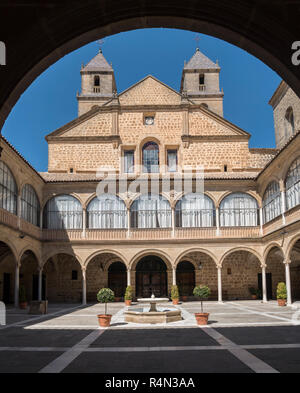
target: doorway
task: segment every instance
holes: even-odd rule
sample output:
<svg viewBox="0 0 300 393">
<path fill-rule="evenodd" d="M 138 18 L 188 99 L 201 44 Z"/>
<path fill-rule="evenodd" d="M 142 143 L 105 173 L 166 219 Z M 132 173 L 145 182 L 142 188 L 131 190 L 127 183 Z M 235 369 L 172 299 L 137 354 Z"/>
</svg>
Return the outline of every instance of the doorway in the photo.
<svg viewBox="0 0 300 393">
<path fill-rule="evenodd" d="M 157 297 L 167 296 L 167 269 L 166 265 L 162 259 L 156 256 L 146 256 L 139 261 L 136 268 L 136 296 L 139 298 L 149 298 L 153 294 Z"/>
</svg>

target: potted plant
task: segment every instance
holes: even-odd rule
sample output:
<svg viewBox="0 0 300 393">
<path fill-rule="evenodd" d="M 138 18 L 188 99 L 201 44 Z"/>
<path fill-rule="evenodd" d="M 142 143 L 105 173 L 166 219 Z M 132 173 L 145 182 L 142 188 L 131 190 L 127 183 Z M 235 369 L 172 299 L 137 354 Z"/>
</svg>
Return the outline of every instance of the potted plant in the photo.
<svg viewBox="0 0 300 393">
<path fill-rule="evenodd" d="M 103 288 L 98 292 L 97 297 L 98 302 L 106 304 L 105 305 L 105 314 L 99 314 L 98 317 L 99 325 L 102 327 L 106 327 L 110 326 L 110 323 L 112 315 L 108 314 L 107 313 L 107 303 L 109 302 L 113 302 L 114 300 L 114 293 L 111 289 L 107 288 Z"/>
<path fill-rule="evenodd" d="M 286 306 L 287 294 L 286 284 L 283 282 L 279 282 L 277 286 L 277 297 L 278 305 L 281 306 Z"/>
<path fill-rule="evenodd" d="M 254 287 L 249 287 L 249 292 L 251 296 L 252 299 L 255 300 L 258 298 L 258 289 Z"/>
<path fill-rule="evenodd" d="M 125 296 L 124 297 L 126 306 L 130 306 L 132 301 L 132 288 L 131 286 L 127 286 L 125 293 Z"/>
<path fill-rule="evenodd" d="M 174 305 L 177 305 L 179 301 L 179 292 L 178 287 L 177 285 L 173 285 L 171 289 L 171 298 Z"/>
<path fill-rule="evenodd" d="M 203 301 L 209 297 L 211 292 L 209 287 L 202 285 L 195 287 L 193 293 L 195 297 L 199 297 L 201 302 L 201 313 L 195 313 L 195 317 L 198 325 L 207 325 L 209 314 L 210 313 L 204 313 L 203 310 Z"/>
<path fill-rule="evenodd" d="M 20 309 L 26 309 L 28 304 L 27 302 L 26 291 L 24 286 L 20 286 L 19 291 L 19 305 Z"/>
</svg>

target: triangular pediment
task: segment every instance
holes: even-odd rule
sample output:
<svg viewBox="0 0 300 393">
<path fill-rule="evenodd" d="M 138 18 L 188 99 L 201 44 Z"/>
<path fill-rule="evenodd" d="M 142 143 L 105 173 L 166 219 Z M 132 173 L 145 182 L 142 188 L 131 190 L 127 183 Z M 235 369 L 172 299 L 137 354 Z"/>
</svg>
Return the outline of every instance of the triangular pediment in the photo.
<svg viewBox="0 0 300 393">
<path fill-rule="evenodd" d="M 236 137 L 249 138 L 251 135 L 237 126 L 216 114 L 204 108 L 199 109 L 201 110 L 194 110 L 190 112 L 189 117 L 189 133 L 191 136 L 210 137 L 222 138 L 223 137 Z"/>
<path fill-rule="evenodd" d="M 119 96 L 120 104 L 124 106 L 129 105 L 171 105 L 179 105 L 181 102 L 181 95 L 177 92 L 165 84 L 161 82 L 152 76 L 148 76 L 123 92 Z"/>
</svg>

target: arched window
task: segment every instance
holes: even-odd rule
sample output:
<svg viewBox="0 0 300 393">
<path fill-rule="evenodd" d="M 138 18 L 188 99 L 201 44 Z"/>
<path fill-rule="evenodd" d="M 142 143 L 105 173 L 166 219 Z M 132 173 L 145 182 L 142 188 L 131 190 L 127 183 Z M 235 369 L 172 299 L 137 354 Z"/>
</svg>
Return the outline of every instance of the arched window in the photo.
<svg viewBox="0 0 300 393">
<path fill-rule="evenodd" d="M 274 181 L 268 185 L 268 186 L 264 194 L 263 201 L 263 209 L 264 223 L 266 223 L 272 220 L 280 215 L 282 210 L 281 207 L 281 195 L 280 188 L 278 182 Z"/>
<path fill-rule="evenodd" d="M 284 120 L 285 130 L 285 136 L 288 137 L 292 136 L 293 135 L 295 130 L 294 121 L 294 116 L 292 107 L 289 107 L 286 112 Z"/>
<path fill-rule="evenodd" d="M 14 214 L 17 214 L 17 186 L 14 178 L 10 170 L 4 162 L 0 161 L 0 207 Z"/>
<path fill-rule="evenodd" d="M 96 87 L 100 87 L 100 78 L 97 74 L 95 77 L 94 75 L 94 86 Z"/>
<path fill-rule="evenodd" d="M 253 197 L 248 194 L 244 193 L 233 193 L 224 198 L 221 203 L 220 208 L 220 225 L 225 227 L 232 226 L 255 226 L 259 225 L 258 214 L 258 208 L 257 201 Z"/>
<path fill-rule="evenodd" d="M 155 173 L 159 172 L 159 149 L 158 145 L 154 142 L 147 142 L 143 147 L 142 151 L 142 155 L 143 171 L 149 173 Z"/>
<path fill-rule="evenodd" d="M 124 201 L 115 195 L 107 194 L 102 195 L 94 198 L 89 204 L 87 210 L 88 228 L 98 228 L 102 229 L 109 228 L 127 228 L 127 210 Z"/>
<path fill-rule="evenodd" d="M 21 200 L 21 217 L 32 224 L 37 226 L 39 225 L 40 217 L 40 206 L 38 198 L 36 193 L 34 189 L 31 185 L 27 184 L 23 187 L 22 191 Z"/>
<path fill-rule="evenodd" d="M 167 228 L 171 227 L 171 221 L 172 217 L 171 208 L 169 203 L 165 197 L 158 195 L 143 195 L 133 202 L 131 209 L 131 226 L 134 228 Z"/>
<path fill-rule="evenodd" d="M 289 169 L 286 179 L 286 195 L 287 209 L 290 209 L 300 204 L 300 157 L 298 157 L 292 164 Z"/>
<path fill-rule="evenodd" d="M 195 193 L 185 195 L 181 200 L 177 202 L 175 210 L 176 227 L 213 227 L 215 224 L 215 209 L 213 201 L 207 196 L 203 194 Z"/>
<path fill-rule="evenodd" d="M 82 229 L 82 207 L 80 203 L 77 199 L 72 196 L 68 195 L 62 195 L 51 198 L 47 203 L 44 210 L 44 227 L 50 229 Z"/>
</svg>

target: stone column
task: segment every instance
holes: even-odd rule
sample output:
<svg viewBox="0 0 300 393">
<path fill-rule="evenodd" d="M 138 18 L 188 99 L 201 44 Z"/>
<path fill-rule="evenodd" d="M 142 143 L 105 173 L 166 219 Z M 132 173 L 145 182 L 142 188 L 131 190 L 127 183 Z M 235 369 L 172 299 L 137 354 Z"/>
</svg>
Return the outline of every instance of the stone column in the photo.
<svg viewBox="0 0 300 393">
<path fill-rule="evenodd" d="M 266 265 L 261 265 L 262 271 L 262 291 L 263 303 L 267 303 L 267 293 L 266 276 Z"/>
<path fill-rule="evenodd" d="M 42 301 L 42 281 L 43 267 L 40 266 L 39 269 L 38 287 L 38 301 Z"/>
<path fill-rule="evenodd" d="M 220 265 L 217 266 L 218 274 L 218 301 L 219 303 L 223 303 L 222 296 L 222 266 Z"/>
<path fill-rule="evenodd" d="M 20 265 L 17 261 L 15 269 L 15 283 L 14 300 L 14 306 L 17 308 L 19 305 L 19 279 L 20 269 Z"/>
<path fill-rule="evenodd" d="M 176 285 L 176 268 L 175 266 L 172 270 L 172 285 Z"/>
<path fill-rule="evenodd" d="M 127 286 L 130 286 L 131 284 L 131 272 L 129 268 L 127 270 Z"/>
<path fill-rule="evenodd" d="M 216 233 L 217 236 L 220 236 L 220 219 L 219 212 L 219 208 L 216 208 Z"/>
<path fill-rule="evenodd" d="M 280 184 L 281 198 L 281 202 L 282 218 L 282 222 L 284 226 L 286 223 L 285 215 L 286 209 L 286 194 L 285 185 L 283 180 L 280 180 Z"/>
<path fill-rule="evenodd" d="M 86 208 L 83 209 L 82 221 L 83 219 L 82 225 L 83 223 L 82 228 L 82 237 L 85 238 L 86 236 L 86 227 L 87 215 Z"/>
<path fill-rule="evenodd" d="M 290 273 L 290 266 L 291 260 L 288 259 L 284 261 L 285 265 L 285 274 L 286 280 L 287 298 L 287 304 L 290 305 L 292 304 L 291 284 Z"/>
<path fill-rule="evenodd" d="M 127 237 L 130 238 L 131 234 L 130 227 L 131 229 L 130 220 L 130 209 L 131 208 L 127 207 Z"/>
<path fill-rule="evenodd" d="M 87 304 L 87 300 L 86 287 L 87 289 L 86 282 L 86 267 L 84 266 L 82 266 L 82 305 L 86 305 Z"/>
<path fill-rule="evenodd" d="M 40 226 L 39 224 L 40 229 L 43 229 L 43 209 L 41 209 L 40 212 Z"/>
<path fill-rule="evenodd" d="M 172 206 L 172 236 L 174 239 L 175 235 L 175 206 Z"/>
<path fill-rule="evenodd" d="M 18 194 L 17 199 L 17 209 L 18 225 L 18 229 L 20 229 L 21 223 L 21 196 L 22 195 Z"/>
<path fill-rule="evenodd" d="M 259 209 L 260 225 L 260 234 L 262 237 L 263 233 L 263 210 L 261 206 Z"/>
</svg>

